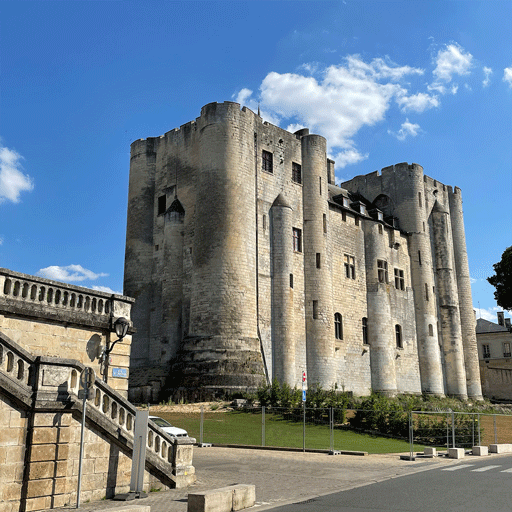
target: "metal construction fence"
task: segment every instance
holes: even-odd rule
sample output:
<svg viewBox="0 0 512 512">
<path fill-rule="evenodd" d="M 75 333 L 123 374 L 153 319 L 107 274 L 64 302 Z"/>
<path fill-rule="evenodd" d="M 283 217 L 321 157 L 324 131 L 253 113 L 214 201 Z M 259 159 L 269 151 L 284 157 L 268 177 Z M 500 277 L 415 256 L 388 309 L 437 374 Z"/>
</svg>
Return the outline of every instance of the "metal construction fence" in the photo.
<svg viewBox="0 0 512 512">
<path fill-rule="evenodd" d="M 239 445 L 290 448 L 306 450 L 351 451 L 360 451 L 372 453 L 392 453 L 422 451 L 427 446 L 445 449 L 452 447 L 470 448 L 477 445 L 512 443 L 512 416 L 506 415 L 444 411 L 433 412 L 392 410 L 386 411 L 328 408 L 302 408 L 244 407 L 226 412 L 207 411 L 201 408 L 201 414 L 188 414 L 186 418 L 160 414 L 186 430 L 201 444 L 210 443 L 221 445 Z"/>
</svg>

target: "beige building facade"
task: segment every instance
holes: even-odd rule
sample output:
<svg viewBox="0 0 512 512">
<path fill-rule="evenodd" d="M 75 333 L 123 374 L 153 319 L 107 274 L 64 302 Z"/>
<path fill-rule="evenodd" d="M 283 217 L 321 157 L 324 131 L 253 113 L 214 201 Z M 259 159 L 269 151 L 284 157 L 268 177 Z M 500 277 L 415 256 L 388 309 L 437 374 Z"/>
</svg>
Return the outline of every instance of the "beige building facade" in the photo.
<svg viewBox="0 0 512 512">
<path fill-rule="evenodd" d="M 417 393 L 482 398 L 460 192 L 427 176 L 420 165 L 403 163 L 335 185 L 334 162 L 326 157 L 326 139 L 303 128 L 294 134 L 265 122 L 259 115 L 233 102 L 207 104 L 197 119 L 161 136 L 134 141 L 131 153 L 124 293 L 137 299 L 131 315 L 137 330 L 133 337 L 130 365 L 130 395 L 135 399 L 166 398 L 179 392 L 195 397 L 245 390 L 276 379 L 291 386 L 300 386 L 302 372 L 306 371 L 308 385 L 350 391 L 361 396 L 376 390 L 384 394 Z"/>
<path fill-rule="evenodd" d="M 477 321 L 477 328 L 476 328 L 482 387 L 483 394 L 487 398 L 506 401 L 512 401 L 512 328 L 510 318 L 505 318 L 504 312 L 497 312 L 497 323 L 480 318 Z"/>
</svg>

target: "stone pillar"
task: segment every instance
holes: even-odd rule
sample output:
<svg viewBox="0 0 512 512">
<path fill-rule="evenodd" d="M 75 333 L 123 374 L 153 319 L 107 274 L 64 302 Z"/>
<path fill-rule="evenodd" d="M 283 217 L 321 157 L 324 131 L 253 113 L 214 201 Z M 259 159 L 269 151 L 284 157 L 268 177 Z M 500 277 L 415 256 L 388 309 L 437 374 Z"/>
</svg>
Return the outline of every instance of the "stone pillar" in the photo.
<svg viewBox="0 0 512 512">
<path fill-rule="evenodd" d="M 325 389 L 331 388 L 335 382 L 334 349 L 334 325 L 332 299 L 332 278 L 327 249 L 327 236 L 323 228 L 323 217 L 328 215 L 328 189 L 326 147 L 326 140 L 318 135 L 306 135 L 301 138 L 303 181 L 303 204 L 304 220 L 303 238 L 305 289 L 306 345 L 308 380 L 310 385 L 319 385 Z"/>
<path fill-rule="evenodd" d="M 272 297 L 271 301 L 272 315 L 272 327 L 273 369 L 274 377 L 280 382 L 294 387 L 296 383 L 295 358 L 295 348 L 293 312 L 293 262 L 292 223 L 292 208 L 280 193 L 271 207 L 272 233 L 272 244 L 271 248 L 272 266 Z"/>
<path fill-rule="evenodd" d="M 463 346 L 468 396 L 473 399 L 483 400 L 482 394 L 476 336 L 476 322 L 473 309 L 468 259 L 466 247 L 461 194 L 460 188 L 456 187 L 453 192 L 450 186 L 448 192 L 452 233 L 455 265 L 456 271 Z"/>
<path fill-rule="evenodd" d="M 381 259 L 385 261 L 387 236 L 380 235 L 378 231 L 380 224 L 370 221 L 363 221 L 365 237 L 365 250 L 368 318 L 368 338 L 370 349 L 371 383 L 372 390 L 393 397 L 397 392 L 395 360 L 396 353 L 395 326 L 392 318 L 389 298 L 389 268 L 387 272 L 388 278 L 385 282 L 379 282 L 377 260 Z"/>
<path fill-rule="evenodd" d="M 450 230 L 448 212 L 436 201 L 432 210 L 432 221 L 433 225 L 439 307 L 445 364 L 446 385 L 448 394 L 463 399 L 467 399 L 466 371 L 465 372 L 461 330 L 456 279 L 452 265 L 452 260 L 449 249 L 451 245 L 448 230 Z"/>
</svg>

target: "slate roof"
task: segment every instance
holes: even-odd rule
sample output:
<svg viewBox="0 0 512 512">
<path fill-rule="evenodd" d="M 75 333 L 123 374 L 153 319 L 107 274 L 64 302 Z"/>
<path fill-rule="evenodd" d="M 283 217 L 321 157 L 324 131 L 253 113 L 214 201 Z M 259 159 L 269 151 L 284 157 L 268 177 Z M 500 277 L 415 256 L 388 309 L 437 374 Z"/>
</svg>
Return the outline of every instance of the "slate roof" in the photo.
<svg viewBox="0 0 512 512">
<path fill-rule="evenodd" d="M 481 319 L 477 319 L 476 333 L 479 334 L 483 333 L 498 332 L 506 332 L 509 330 L 504 326 L 502 326 L 484 319 L 480 318 Z"/>
</svg>

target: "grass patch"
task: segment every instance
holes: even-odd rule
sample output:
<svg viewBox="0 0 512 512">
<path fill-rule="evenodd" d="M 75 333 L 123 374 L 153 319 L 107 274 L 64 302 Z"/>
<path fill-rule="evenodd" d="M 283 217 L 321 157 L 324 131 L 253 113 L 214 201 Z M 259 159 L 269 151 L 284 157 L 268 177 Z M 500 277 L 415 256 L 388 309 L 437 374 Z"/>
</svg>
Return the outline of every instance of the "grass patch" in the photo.
<svg viewBox="0 0 512 512">
<path fill-rule="evenodd" d="M 238 444 L 262 446 L 262 416 L 260 412 L 252 413 L 237 411 L 230 411 L 223 413 L 204 413 L 204 419 L 203 442 L 223 444 Z M 410 448 L 409 442 L 356 432 L 342 428 L 334 428 L 334 450 L 365 451 L 373 454 L 408 452 Z M 303 448 L 303 426 L 302 421 L 294 421 L 285 418 L 279 414 L 271 414 L 267 412 L 265 416 L 265 446 Z M 330 449 L 330 433 L 328 424 L 317 424 L 307 422 L 305 431 L 306 449 Z M 199 442 L 200 426 L 200 414 L 172 413 L 162 412 L 158 414 L 178 427 L 186 429 L 191 437 L 195 437 Z M 424 447 L 416 445 L 414 449 L 421 452 Z"/>
</svg>

